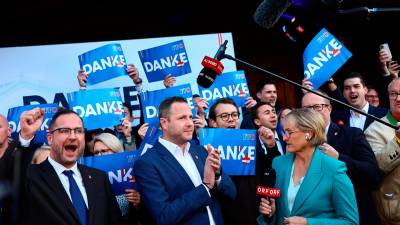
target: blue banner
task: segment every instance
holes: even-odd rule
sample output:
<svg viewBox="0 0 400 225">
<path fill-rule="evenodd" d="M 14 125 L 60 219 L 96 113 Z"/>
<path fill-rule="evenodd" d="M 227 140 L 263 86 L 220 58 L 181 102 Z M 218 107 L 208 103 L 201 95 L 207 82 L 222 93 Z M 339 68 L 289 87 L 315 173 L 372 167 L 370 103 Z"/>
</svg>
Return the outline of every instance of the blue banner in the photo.
<svg viewBox="0 0 400 225">
<path fill-rule="evenodd" d="M 44 109 L 44 117 L 42 125 L 40 128 L 40 130 L 36 132 L 34 140 L 35 143 L 47 143 L 46 130 L 48 129 L 52 119 L 53 115 L 57 112 L 58 108 L 58 104 L 54 103 L 55 104 L 50 104 L 30 105 L 11 108 L 8 111 L 7 120 L 9 121 L 9 125 L 12 131 L 12 135 L 11 133 L 13 139 L 18 140 L 18 134 L 21 129 L 20 122 L 20 117 L 23 112 L 26 111 L 33 109 L 38 107 Z"/>
<path fill-rule="evenodd" d="M 121 76 L 128 75 L 126 71 L 126 62 L 125 57 L 120 44 L 109 44 L 103 46 L 79 55 L 80 68 L 84 70 L 88 75 L 87 86 L 93 85 L 116 77 Z"/>
<path fill-rule="evenodd" d="M 199 93 L 200 97 L 206 99 L 210 107 L 214 104 L 216 100 L 227 97 L 232 98 L 239 107 L 245 107 L 245 102 L 247 97 L 250 97 L 249 91 L 244 71 L 235 71 L 231 72 L 227 72 L 217 76 L 214 83 L 208 88 L 204 88 L 199 85 Z"/>
<path fill-rule="evenodd" d="M 255 175 L 256 140 L 256 130 L 233 129 L 217 128 L 206 128 L 204 129 L 199 129 L 199 133 L 200 143 L 207 148 L 207 144 L 211 144 L 214 148 L 221 152 L 221 165 L 224 173 L 230 175 Z"/>
<path fill-rule="evenodd" d="M 124 116 L 123 105 L 119 88 L 106 88 L 104 89 L 99 89 L 80 91 L 69 93 L 67 95 L 70 108 L 78 114 L 83 120 L 85 128 L 89 130 L 98 128 L 102 128 L 111 127 L 115 125 L 121 124 L 121 121 Z"/>
<path fill-rule="evenodd" d="M 304 69 L 304 74 L 305 78 L 310 78 L 310 80 L 313 84 L 313 88 L 317 89 L 337 71 L 352 55 L 350 51 L 343 45 L 332 35 L 324 28 L 311 40 L 311 41 L 306 48 L 303 55 Z"/>
<path fill-rule="evenodd" d="M 179 96 L 185 98 L 192 110 L 193 116 L 197 114 L 193 103 L 192 91 L 190 85 L 191 84 L 186 84 L 178 86 L 174 86 L 170 88 L 154 91 L 150 91 L 142 92 L 140 96 L 141 98 L 142 110 L 144 115 L 144 121 L 147 123 L 158 124 L 158 108 L 162 101 L 169 97 L 175 96 Z"/>
<path fill-rule="evenodd" d="M 162 135 L 162 131 L 159 127 L 158 123 L 156 124 L 149 124 L 149 125 L 148 129 L 139 149 L 138 148 L 138 152 L 140 152 L 140 156 L 141 155 L 145 154 L 147 150 L 153 147 L 155 142 L 157 142 L 158 138 Z"/>
<path fill-rule="evenodd" d="M 149 82 L 153 82 L 157 81 L 164 80 L 165 76 L 169 74 L 173 75 L 175 77 L 182 75 L 191 73 L 191 69 L 183 40 L 181 40 L 174 42 L 170 43 L 156 47 L 139 51 L 139 56 L 147 78 Z"/>
<path fill-rule="evenodd" d="M 90 167 L 93 167 L 106 172 L 107 173 L 115 195 L 125 194 L 125 189 L 137 189 L 136 186 L 133 170 L 133 166 L 136 159 L 140 156 L 137 151 L 125 151 L 127 152 L 115 153 L 106 155 L 85 157 L 80 158 L 78 163 L 83 164 Z"/>
</svg>

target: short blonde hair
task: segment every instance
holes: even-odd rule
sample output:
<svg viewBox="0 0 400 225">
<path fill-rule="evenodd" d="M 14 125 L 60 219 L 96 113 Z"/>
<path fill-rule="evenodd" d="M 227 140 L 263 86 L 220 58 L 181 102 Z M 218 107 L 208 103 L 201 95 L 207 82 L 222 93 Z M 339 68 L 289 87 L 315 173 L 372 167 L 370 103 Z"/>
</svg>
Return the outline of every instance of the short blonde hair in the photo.
<svg viewBox="0 0 400 225">
<path fill-rule="evenodd" d="M 320 113 L 312 109 L 305 108 L 301 108 L 299 109 L 295 109 L 286 116 L 284 120 L 288 119 L 289 118 L 293 118 L 295 121 L 297 128 L 303 132 L 308 131 L 312 132 L 313 135 L 311 137 L 309 141 L 310 144 L 316 146 L 314 145 L 319 145 L 323 144 L 326 140 L 325 135 L 325 123 L 323 118 Z"/>
<path fill-rule="evenodd" d="M 108 133 L 102 133 L 94 137 L 93 142 L 94 144 L 99 141 L 100 141 L 115 153 L 122 152 L 124 151 L 124 149 L 120 141 L 115 135 Z"/>
</svg>

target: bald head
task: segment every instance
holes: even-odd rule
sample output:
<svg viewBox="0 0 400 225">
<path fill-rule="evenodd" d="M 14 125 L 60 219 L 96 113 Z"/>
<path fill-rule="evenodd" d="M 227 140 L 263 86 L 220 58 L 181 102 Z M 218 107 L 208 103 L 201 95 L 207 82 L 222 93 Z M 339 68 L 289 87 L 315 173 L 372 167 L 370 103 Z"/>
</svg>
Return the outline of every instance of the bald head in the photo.
<svg viewBox="0 0 400 225">
<path fill-rule="evenodd" d="M 9 138 L 11 134 L 11 130 L 9 127 L 8 122 L 5 116 L 4 116 L 0 114 L 0 150 L 5 150 L 8 146 L 8 138 Z"/>
<path fill-rule="evenodd" d="M 332 110 L 329 100 L 318 95 L 309 92 L 304 95 L 302 99 L 302 107 L 305 108 L 311 108 L 320 113 L 325 121 L 326 125 L 330 123 L 331 117 L 330 119 L 330 114 Z M 319 91 L 317 92 L 324 95 L 324 93 Z"/>
</svg>

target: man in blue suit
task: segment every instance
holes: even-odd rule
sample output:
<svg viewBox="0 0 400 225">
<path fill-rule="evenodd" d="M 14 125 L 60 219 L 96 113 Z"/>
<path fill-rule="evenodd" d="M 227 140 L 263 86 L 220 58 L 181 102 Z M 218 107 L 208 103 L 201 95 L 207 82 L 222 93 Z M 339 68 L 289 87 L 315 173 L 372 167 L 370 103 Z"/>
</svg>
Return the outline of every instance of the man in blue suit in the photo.
<svg viewBox="0 0 400 225">
<path fill-rule="evenodd" d="M 145 205 L 150 212 L 157 224 L 168 225 L 174 224 L 201 225 L 207 224 L 214 225 L 224 225 L 219 203 L 218 197 L 225 196 L 232 199 L 236 197 L 236 189 L 230 178 L 224 174 L 221 174 L 219 153 L 208 147 L 208 152 L 203 148 L 199 146 L 193 146 L 188 142 L 191 140 L 194 128 L 191 110 L 186 100 L 180 97 L 173 97 L 165 99 L 160 105 L 158 113 L 159 113 L 160 125 L 163 133 L 152 149 L 148 150 L 135 164 L 134 169 L 139 191 Z"/>
<path fill-rule="evenodd" d="M 349 127 L 342 125 L 340 126 L 332 122 L 330 118 L 331 106 L 329 100 L 312 93 L 306 93 L 302 99 L 302 107 L 307 108 L 312 108 L 321 114 L 325 121 L 326 127 L 325 131 L 327 139 L 327 142 L 320 146 L 321 151 L 330 156 L 344 162 L 347 167 L 347 174 L 351 180 L 354 186 L 359 213 L 360 223 L 362 225 L 377 225 L 381 224 L 372 198 L 372 192 L 378 188 L 381 180 L 381 177 L 376 159 L 374 154 L 362 131 L 359 128 Z M 325 94 L 322 92 L 317 90 L 318 93 Z"/>
</svg>

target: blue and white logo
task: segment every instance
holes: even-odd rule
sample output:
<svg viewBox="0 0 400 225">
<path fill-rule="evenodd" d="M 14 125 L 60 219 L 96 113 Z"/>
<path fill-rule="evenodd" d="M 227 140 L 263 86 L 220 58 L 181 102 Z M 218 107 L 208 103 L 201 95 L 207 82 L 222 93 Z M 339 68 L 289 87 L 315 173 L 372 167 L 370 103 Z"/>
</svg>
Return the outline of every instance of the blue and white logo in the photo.
<svg viewBox="0 0 400 225">
<path fill-rule="evenodd" d="M 208 143 L 220 152 L 222 170 L 229 175 L 255 175 L 256 142 L 256 130 L 233 129 L 219 128 L 206 128 L 199 130 L 199 135 L 201 146 L 202 144 L 206 149 Z"/>
<path fill-rule="evenodd" d="M 121 124 L 121 119 L 124 117 L 123 104 L 120 93 L 118 88 L 107 88 L 105 89 L 99 89 L 80 91 L 70 93 L 67 95 L 70 108 L 78 114 L 83 120 L 86 129 L 90 130 L 92 129 L 110 127 L 116 125 Z"/>
<path fill-rule="evenodd" d="M 304 74 L 305 78 L 310 78 L 310 80 L 313 84 L 313 88 L 317 89 L 337 71 L 352 55 L 350 51 L 343 45 L 332 35 L 324 28 L 311 40 L 311 41 L 306 48 L 303 55 L 304 69 Z"/>
<path fill-rule="evenodd" d="M 186 74 L 191 73 L 191 69 L 183 40 L 178 41 L 156 47 L 139 51 L 139 56 L 146 75 L 149 82 L 152 82 L 164 80 L 165 76 L 169 74 L 173 75 L 175 77 Z"/>
<path fill-rule="evenodd" d="M 199 93 L 200 97 L 206 99 L 211 107 L 214 104 L 216 100 L 227 97 L 232 98 L 239 107 L 245 107 L 245 102 L 247 97 L 250 97 L 249 91 L 244 71 L 232 71 L 234 72 L 229 72 L 218 75 L 213 84 L 208 88 L 204 88 L 199 85 Z"/>
<path fill-rule="evenodd" d="M 20 117 L 23 112 L 26 111 L 33 109 L 38 107 L 44 109 L 44 115 L 43 122 L 41 126 L 39 131 L 36 132 L 34 140 L 35 143 L 47 143 L 46 130 L 48 129 L 51 122 L 52 118 L 57 111 L 58 109 L 58 104 L 42 104 L 38 105 L 29 105 L 11 108 L 8 111 L 7 120 L 9 121 L 9 125 L 12 131 L 12 135 L 11 133 L 13 139 L 18 140 L 18 134 L 21 129 L 20 121 Z"/>
<path fill-rule="evenodd" d="M 158 124 L 158 108 L 162 101 L 169 97 L 178 96 L 186 99 L 190 107 L 191 107 L 193 116 L 196 115 L 196 111 L 193 102 L 192 92 L 191 88 L 189 84 L 185 84 L 178 86 L 174 86 L 170 88 L 155 91 L 151 91 L 143 92 L 140 96 L 141 98 L 142 108 L 144 115 L 144 122 L 149 123 Z"/>
<path fill-rule="evenodd" d="M 109 44 L 103 46 L 79 55 L 80 68 L 84 70 L 88 75 L 87 85 L 89 86 L 120 76 L 128 75 L 126 71 L 126 62 L 125 57 L 120 44 Z"/>
</svg>

